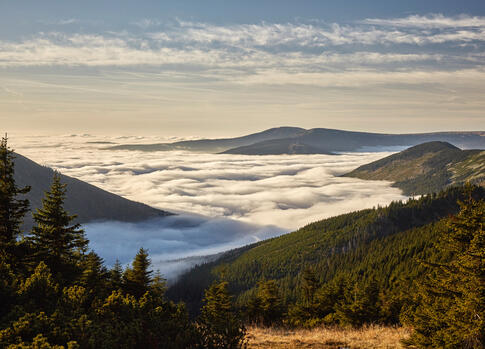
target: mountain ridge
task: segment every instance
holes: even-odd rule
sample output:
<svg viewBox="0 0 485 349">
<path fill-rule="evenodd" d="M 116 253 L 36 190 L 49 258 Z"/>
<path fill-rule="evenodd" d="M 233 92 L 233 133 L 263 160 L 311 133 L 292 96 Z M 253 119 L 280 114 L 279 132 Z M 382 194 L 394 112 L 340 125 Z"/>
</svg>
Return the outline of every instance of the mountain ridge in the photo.
<svg viewBox="0 0 485 349">
<path fill-rule="evenodd" d="M 209 139 L 182 141 L 171 143 L 139 144 L 128 144 L 105 147 L 104 150 L 157 151 L 180 150 L 211 153 L 250 155 L 308 154 L 331 154 L 341 152 L 357 152 L 367 148 L 373 148 L 380 150 L 396 146 L 407 147 L 430 141 L 443 141 L 451 143 L 461 148 L 480 148 L 485 149 L 485 131 L 460 131 L 400 134 L 392 134 L 352 131 L 323 128 L 306 129 L 294 127 L 278 127 L 243 136 L 231 138 Z"/>
<path fill-rule="evenodd" d="M 405 195 L 419 195 L 442 190 L 451 185 L 459 185 L 469 182 L 480 185 L 485 185 L 485 150 L 462 150 L 449 143 L 436 141 L 421 144 L 365 165 L 360 167 L 342 176 L 371 180 L 383 180 L 394 181 L 393 186 L 401 189 Z"/>
<path fill-rule="evenodd" d="M 146 220 L 153 218 L 172 215 L 172 213 L 154 208 L 144 204 L 127 199 L 77 179 L 61 174 L 61 182 L 67 185 L 65 205 L 66 210 L 77 214 L 76 222 L 81 223 L 112 220 L 130 222 L 134 222 Z M 22 187 L 30 185 L 32 190 L 25 196 L 30 202 L 33 212 L 37 208 L 41 207 L 45 191 L 49 190 L 52 180 L 54 172 L 51 168 L 40 165 L 29 159 L 21 155 L 16 153 L 14 161 L 15 165 L 15 173 L 14 177 L 18 186 Z M 29 230 L 33 224 L 33 220 L 31 216 L 27 215 L 24 221 L 24 230 Z"/>
</svg>

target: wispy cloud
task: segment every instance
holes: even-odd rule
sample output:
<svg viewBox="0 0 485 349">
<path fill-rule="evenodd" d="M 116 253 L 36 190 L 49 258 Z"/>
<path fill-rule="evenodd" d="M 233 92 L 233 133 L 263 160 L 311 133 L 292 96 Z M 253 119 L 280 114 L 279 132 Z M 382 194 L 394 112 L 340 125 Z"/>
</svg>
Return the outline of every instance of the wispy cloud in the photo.
<svg viewBox="0 0 485 349">
<path fill-rule="evenodd" d="M 0 42 L 0 66 L 6 67 L 25 66 L 53 66 L 57 65 L 76 66 L 125 66 L 148 65 L 160 66 L 165 65 L 185 65 L 212 68 L 227 68 L 290 67 L 302 69 L 324 65 L 355 66 L 374 64 L 397 63 L 429 61 L 437 61 L 442 59 L 442 54 L 390 53 L 371 52 L 367 51 L 348 53 L 323 52 L 316 54 L 301 52 L 269 52 L 262 50 L 251 50 L 237 51 L 226 48 L 189 48 L 155 47 L 144 39 L 109 37 L 98 35 L 75 35 L 69 36 L 56 33 L 20 43 L 12 43 Z"/>
<path fill-rule="evenodd" d="M 162 110 L 165 118 L 182 113 L 190 120 L 183 123 L 197 129 L 229 114 L 236 119 L 245 115 L 265 115 L 268 126 L 271 117 L 285 123 L 291 119 L 290 114 L 306 115 L 306 126 L 334 117 L 333 127 L 350 127 L 334 120 L 348 120 L 339 116 L 357 115 L 373 118 L 380 115 L 388 121 L 387 129 L 393 129 L 388 113 L 405 117 L 425 114 L 437 118 L 449 113 L 448 125 L 455 125 L 453 120 L 460 116 L 477 119 L 483 113 L 485 32 L 484 17 L 436 15 L 396 18 L 377 18 L 345 23 L 327 23 L 319 21 L 273 23 L 231 24 L 220 25 L 190 21 L 176 20 L 142 19 L 124 28 L 110 31 L 101 26 L 80 24 L 76 33 L 74 26 L 62 26 L 9 40 L 0 40 L 0 85 L 25 94 L 21 104 L 5 93 L 0 93 L 0 98 L 4 106 L 0 112 L 7 124 L 15 124 L 9 117 L 13 112 L 42 126 L 40 119 L 50 115 L 72 113 L 71 122 L 87 115 L 103 115 L 100 119 L 107 125 L 122 112 L 121 120 L 144 113 L 147 122 L 167 126 L 160 116 Z M 429 121 L 427 128 L 436 127 L 436 121 Z M 358 127 L 369 128 L 368 123 L 362 122 Z"/>
<path fill-rule="evenodd" d="M 462 28 L 485 27 L 485 17 L 464 15 L 453 17 L 448 17 L 441 14 L 428 15 L 430 16 L 414 15 L 402 18 L 385 19 L 379 18 L 370 18 L 363 21 L 363 23 L 386 26 L 403 27 L 430 28 Z"/>
<path fill-rule="evenodd" d="M 425 52 L 405 51 L 398 45 L 411 45 L 419 47 L 427 45 L 445 44 L 456 45 L 474 42 L 481 44 L 485 39 L 485 29 L 483 17 L 463 17 L 451 18 L 438 15 L 430 17 L 413 16 L 399 19 L 366 19 L 364 23 L 351 25 L 330 24 L 278 23 L 247 24 L 220 26 L 206 23 L 186 22 L 168 23 L 159 31 L 144 31 L 140 33 L 118 32 L 108 32 L 100 34 L 74 34 L 55 32 L 39 35 L 20 41 L 0 41 L 0 67 L 34 66 L 95 66 L 172 65 L 183 64 L 226 68 L 231 67 L 248 68 L 268 65 L 299 66 L 304 70 L 311 62 L 315 65 L 339 63 L 357 68 L 365 64 L 400 63 L 436 60 L 449 54 L 452 62 L 454 56 L 461 56 L 460 52 L 447 52 L 442 48 L 434 52 L 429 49 Z M 147 19 L 136 22 L 140 28 L 149 29 L 159 21 Z M 416 28 L 430 26 L 433 30 L 416 30 Z M 67 19 L 64 23 L 73 23 L 76 19 Z"/>
</svg>

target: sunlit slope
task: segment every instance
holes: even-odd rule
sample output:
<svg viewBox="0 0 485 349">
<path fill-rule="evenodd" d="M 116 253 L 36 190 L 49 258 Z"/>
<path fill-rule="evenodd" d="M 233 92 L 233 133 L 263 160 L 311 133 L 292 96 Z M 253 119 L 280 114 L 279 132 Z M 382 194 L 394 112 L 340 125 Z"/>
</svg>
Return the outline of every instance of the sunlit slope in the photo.
<svg viewBox="0 0 485 349">
<path fill-rule="evenodd" d="M 112 220 L 130 222 L 135 222 L 157 217 L 169 215 L 171 213 L 153 208 L 147 205 L 129 200 L 74 178 L 62 174 L 61 179 L 62 183 L 67 184 L 67 195 L 65 205 L 67 211 L 78 216 L 77 222 L 84 223 L 92 221 L 99 221 Z M 53 175 L 53 170 L 47 167 L 42 166 L 16 153 L 15 164 L 15 177 L 16 181 L 19 186 L 31 185 L 31 191 L 27 196 L 33 209 L 41 207 L 41 201 L 45 193 L 50 187 Z M 32 219 L 29 213 L 26 217 L 24 226 L 27 230 L 32 224 Z"/>
<path fill-rule="evenodd" d="M 358 211 L 334 217 L 310 224 L 294 232 L 226 253 L 216 261 L 199 266 L 182 276 L 179 280 L 169 291 L 171 298 L 185 300 L 191 309 L 195 309 L 202 296 L 204 288 L 220 276 L 228 281 L 237 297 L 238 302 L 244 303 L 255 290 L 258 281 L 265 279 L 276 279 L 286 300 L 296 300 L 299 296 L 298 287 L 302 270 L 309 265 L 313 267 L 322 283 L 330 281 L 340 276 L 349 276 L 360 280 L 372 278 L 377 279 L 382 288 L 392 292 L 406 285 L 420 274 L 420 267 L 415 258 L 432 255 L 436 251 L 432 248 L 434 240 L 447 218 L 458 211 L 457 201 L 466 195 L 463 187 L 449 189 L 444 192 L 423 197 L 406 203 L 395 202 L 386 207 Z M 479 187 L 474 187 L 474 195 L 478 198 L 485 198 L 485 191 Z"/>
<path fill-rule="evenodd" d="M 386 180 L 394 182 L 393 186 L 402 189 L 405 195 L 417 195 L 440 191 L 449 185 L 458 185 L 468 182 L 476 184 L 483 184 L 485 180 L 485 151 L 477 150 L 462 150 L 446 142 L 429 142 L 412 147 L 401 152 L 362 166 L 344 176 L 373 180 Z"/>
</svg>

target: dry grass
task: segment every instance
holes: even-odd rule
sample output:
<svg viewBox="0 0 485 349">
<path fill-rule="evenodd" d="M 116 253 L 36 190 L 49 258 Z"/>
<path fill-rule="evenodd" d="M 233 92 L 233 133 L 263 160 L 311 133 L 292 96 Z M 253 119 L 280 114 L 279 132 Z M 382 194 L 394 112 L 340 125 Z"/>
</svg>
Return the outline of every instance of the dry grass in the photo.
<svg viewBox="0 0 485 349">
<path fill-rule="evenodd" d="M 377 348 L 381 349 L 402 348 L 400 340 L 409 336 L 409 332 L 406 328 L 398 327 L 368 326 L 361 329 L 347 329 L 328 327 L 324 327 L 308 330 L 302 329 L 294 330 L 252 327 L 248 328 L 248 348 L 252 349 L 261 348 L 273 348 L 277 349 L 288 348 L 319 348 L 324 349 L 353 348 L 370 349 Z"/>
</svg>

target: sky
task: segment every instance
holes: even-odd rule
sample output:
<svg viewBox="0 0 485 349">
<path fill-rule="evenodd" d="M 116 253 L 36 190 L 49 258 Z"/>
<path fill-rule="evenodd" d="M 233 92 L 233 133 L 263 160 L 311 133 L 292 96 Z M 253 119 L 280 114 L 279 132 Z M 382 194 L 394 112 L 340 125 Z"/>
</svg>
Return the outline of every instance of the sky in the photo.
<svg viewBox="0 0 485 349">
<path fill-rule="evenodd" d="M 485 130 L 485 1 L 362 1 L 352 0 L 330 1 L 226 1 L 70 1 L 0 0 L 0 122 L 4 131 L 32 133 L 78 133 L 221 137 L 239 135 L 278 126 L 320 127 L 393 133 L 450 130 Z"/>
</svg>

